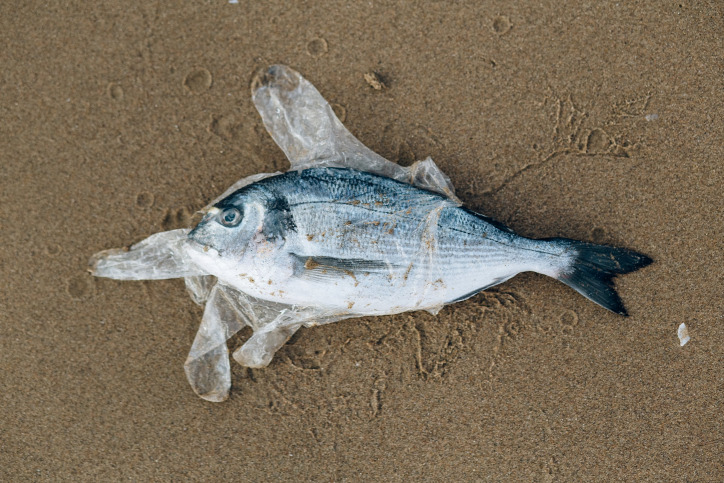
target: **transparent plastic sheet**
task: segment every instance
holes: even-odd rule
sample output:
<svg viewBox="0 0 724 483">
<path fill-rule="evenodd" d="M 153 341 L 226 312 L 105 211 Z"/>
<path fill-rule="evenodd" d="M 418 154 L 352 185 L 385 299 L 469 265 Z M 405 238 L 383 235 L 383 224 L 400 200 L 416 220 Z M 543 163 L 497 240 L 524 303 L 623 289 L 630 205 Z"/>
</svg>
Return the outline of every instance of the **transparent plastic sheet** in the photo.
<svg viewBox="0 0 724 483">
<path fill-rule="evenodd" d="M 252 98 L 268 132 L 290 161 L 292 170 L 300 170 L 312 167 L 345 167 L 373 173 L 443 194 L 460 204 L 450 180 L 435 164 L 431 158 L 415 163 L 409 167 L 402 167 L 385 159 L 365 146 L 348 131 L 334 113 L 332 108 L 312 84 L 295 71 L 285 66 L 275 65 L 258 74 L 252 83 Z"/>
<path fill-rule="evenodd" d="M 359 310 L 335 310 L 296 303 L 285 304 L 254 297 L 218 280 L 195 263 L 190 251 L 199 248 L 187 243 L 188 230 L 175 230 L 156 234 L 134 245 L 128 250 L 116 249 L 100 252 L 91 259 L 90 271 L 95 276 L 126 280 L 185 278 L 186 286 L 194 302 L 205 306 L 202 322 L 184 366 L 187 377 L 194 391 L 205 400 L 218 402 L 228 398 L 231 377 L 226 341 L 245 326 L 250 326 L 254 334 L 232 355 L 237 362 L 248 367 L 264 367 L 270 363 L 274 354 L 300 327 L 331 323 L 347 318 L 382 313 L 378 311 L 366 313 Z M 448 177 L 437 167 L 430 157 L 405 168 L 386 160 L 366 147 L 346 129 L 317 90 L 297 72 L 285 66 L 275 65 L 257 76 L 252 84 L 252 98 L 267 130 L 289 159 L 292 170 L 323 167 L 345 167 L 384 176 L 445 195 L 446 201 L 430 208 L 423 222 L 413 233 L 426 249 L 405 256 L 410 260 L 428 260 L 424 269 L 416 270 L 410 277 L 422 280 L 440 269 L 436 260 L 438 220 L 443 207 L 461 204 Z M 204 210 L 239 189 L 280 173 L 262 173 L 244 178 L 233 185 Z M 443 304 L 425 304 L 427 291 L 435 288 L 430 284 L 420 284 L 425 287 L 416 295 L 417 303 L 398 310 L 423 309 L 437 314 Z"/>
<path fill-rule="evenodd" d="M 169 231 L 157 233 L 135 244 L 127 249 L 123 248 L 104 250 L 94 255 L 89 262 L 89 270 L 95 276 L 121 280 L 154 280 L 200 276 L 207 274 L 192 263 L 186 254 L 184 247 L 190 229 L 178 229 Z"/>
<path fill-rule="evenodd" d="M 201 275 L 199 276 L 189 276 L 185 277 L 185 284 L 188 292 L 194 302 L 198 305 L 203 306 L 207 301 L 211 293 L 217 282 L 217 278 L 211 275 Z"/>
</svg>

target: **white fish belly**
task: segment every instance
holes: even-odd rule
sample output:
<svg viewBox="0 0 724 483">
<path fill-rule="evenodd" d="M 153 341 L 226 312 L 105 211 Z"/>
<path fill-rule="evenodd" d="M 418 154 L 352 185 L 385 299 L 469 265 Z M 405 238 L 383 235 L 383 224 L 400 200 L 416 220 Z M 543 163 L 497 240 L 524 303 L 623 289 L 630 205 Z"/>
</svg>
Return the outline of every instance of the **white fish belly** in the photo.
<svg viewBox="0 0 724 483">
<path fill-rule="evenodd" d="M 534 264 L 527 251 L 482 239 L 461 243 L 457 233 L 455 239 L 444 235 L 445 228 L 439 228 L 434 237 L 422 235 L 395 238 L 393 244 L 376 233 L 386 228 L 380 225 L 366 224 L 363 230 L 328 229 L 307 233 L 302 230 L 295 241 L 287 240 L 286 255 L 267 256 L 259 252 L 245 266 L 244 272 L 222 275 L 226 282 L 249 294 L 266 300 L 304 306 L 311 305 L 346 313 L 375 315 L 439 307 L 506 279 L 522 271 L 530 269 Z M 359 260 L 360 267 L 338 267 L 325 265 L 330 257 L 340 260 Z M 363 265 L 371 260 L 379 265 L 371 268 Z"/>
</svg>

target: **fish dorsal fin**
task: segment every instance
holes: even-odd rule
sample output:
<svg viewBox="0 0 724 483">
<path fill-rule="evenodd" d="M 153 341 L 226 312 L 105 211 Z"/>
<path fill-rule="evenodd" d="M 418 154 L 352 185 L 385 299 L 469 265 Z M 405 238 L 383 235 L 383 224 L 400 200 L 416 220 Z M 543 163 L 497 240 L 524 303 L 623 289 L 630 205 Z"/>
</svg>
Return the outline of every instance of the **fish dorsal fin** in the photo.
<svg viewBox="0 0 724 483">
<path fill-rule="evenodd" d="M 274 65 L 257 75 L 252 83 L 252 98 L 268 132 L 290 161 L 292 171 L 315 167 L 344 167 L 381 175 L 446 195 L 458 204 L 451 181 L 436 165 L 431 157 L 407 167 L 403 167 L 389 161 L 368 148 L 348 131 L 334 113 L 333 109 L 313 85 L 293 69 L 282 65 Z"/>
</svg>

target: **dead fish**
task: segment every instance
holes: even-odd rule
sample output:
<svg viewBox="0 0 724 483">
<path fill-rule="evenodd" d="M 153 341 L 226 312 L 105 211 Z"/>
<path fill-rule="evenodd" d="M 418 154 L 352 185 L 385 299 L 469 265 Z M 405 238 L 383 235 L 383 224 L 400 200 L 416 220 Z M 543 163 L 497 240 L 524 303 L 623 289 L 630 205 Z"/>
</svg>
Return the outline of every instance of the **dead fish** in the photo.
<svg viewBox="0 0 724 483">
<path fill-rule="evenodd" d="M 532 271 L 554 277 L 606 309 L 626 316 L 626 310 L 614 287 L 613 278 L 649 265 L 652 259 L 635 251 L 562 238 L 534 239 L 522 237 L 496 221 L 461 206 L 450 181 L 429 158 L 406 168 L 387 161 L 367 148 L 346 130 L 317 90 L 299 74 L 286 66 L 273 66 L 256 78 L 252 88 L 253 100 L 270 134 L 289 158 L 293 168 L 285 173 L 259 174 L 239 181 L 207 208 L 197 227 L 158 233 L 126 250 L 106 250 L 91 258 L 91 272 L 96 276 L 127 280 L 184 278 L 194 300 L 205 305 L 204 318 L 184 368 L 194 391 L 207 400 L 220 401 L 229 396 L 230 370 L 226 340 L 247 324 L 255 333 L 233 356 L 239 363 L 254 368 L 268 365 L 277 349 L 300 327 L 328 323 L 355 316 L 392 314 L 413 310 L 438 311 L 443 305 L 464 300 L 521 272 Z"/>
<path fill-rule="evenodd" d="M 461 206 L 445 196 L 382 176 L 350 169 L 325 167 L 294 171 L 268 178 L 243 188 L 217 203 L 187 237 L 193 245 L 187 251 L 195 265 L 235 288 L 262 300 L 299 305 L 310 305 L 332 311 L 349 312 L 356 315 L 382 315 L 437 307 L 466 299 L 521 272 L 534 271 L 560 280 L 591 300 L 616 313 L 627 314 L 611 282 L 614 275 L 630 272 L 650 263 L 650 258 L 632 251 L 560 238 L 535 240 L 519 236 L 503 225 Z"/>
</svg>

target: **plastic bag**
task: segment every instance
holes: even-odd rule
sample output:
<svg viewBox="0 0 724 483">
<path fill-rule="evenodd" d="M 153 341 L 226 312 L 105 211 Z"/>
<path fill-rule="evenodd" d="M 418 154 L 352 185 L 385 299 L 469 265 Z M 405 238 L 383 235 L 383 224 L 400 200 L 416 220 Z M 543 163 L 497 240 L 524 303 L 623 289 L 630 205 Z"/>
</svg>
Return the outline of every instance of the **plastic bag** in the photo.
<svg viewBox="0 0 724 483">
<path fill-rule="evenodd" d="M 311 306 L 273 302 L 254 297 L 218 280 L 199 267 L 188 254 L 185 243 L 190 230 L 183 229 L 157 233 L 127 249 L 106 250 L 95 255 L 90 262 L 91 273 L 96 276 L 125 280 L 184 278 L 190 295 L 196 303 L 205 305 L 203 319 L 184 366 L 187 377 L 194 391 L 208 401 L 224 401 L 228 396 L 232 380 L 226 341 L 245 326 L 251 327 L 254 333 L 232 357 L 246 367 L 263 367 L 269 364 L 275 353 L 300 327 L 329 323 L 366 314 L 356 311 L 343 312 Z M 327 102 L 313 86 L 297 72 L 285 66 L 275 65 L 256 77 L 252 85 L 252 98 L 268 132 L 288 157 L 293 171 L 316 167 L 344 167 L 381 175 L 441 194 L 447 198 L 446 204 L 460 205 L 449 178 L 429 158 L 404 168 L 383 158 L 366 147 L 345 128 Z M 261 173 L 241 179 L 204 209 L 209 211 L 213 205 L 238 189 L 279 173 Z M 434 245 L 439 210 L 432 209 L 421 231 L 421 237 L 428 237 L 430 246 Z M 435 313 L 441 306 L 421 307 Z"/>
</svg>

